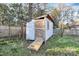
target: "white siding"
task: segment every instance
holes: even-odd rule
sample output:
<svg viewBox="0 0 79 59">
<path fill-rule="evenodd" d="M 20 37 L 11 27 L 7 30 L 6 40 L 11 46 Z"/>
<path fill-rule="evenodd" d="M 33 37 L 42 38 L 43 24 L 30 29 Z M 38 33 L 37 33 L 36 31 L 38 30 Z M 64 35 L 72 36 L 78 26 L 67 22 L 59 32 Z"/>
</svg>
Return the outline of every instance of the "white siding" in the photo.
<svg viewBox="0 0 79 59">
<path fill-rule="evenodd" d="M 35 40 L 35 31 L 34 20 L 31 21 L 26 24 L 27 27 L 26 28 L 26 40 Z"/>
<path fill-rule="evenodd" d="M 46 18 L 46 23 L 45 21 L 46 24 L 45 26 L 46 30 L 46 34 L 45 32 L 46 35 L 45 40 L 48 40 L 53 34 L 53 22 L 52 22 Z M 48 26 L 47 22 L 49 22 L 49 29 L 48 29 L 47 25 Z"/>
<path fill-rule="evenodd" d="M 35 25 L 34 20 L 31 21 L 26 24 L 27 25 L 26 30 L 26 40 L 35 40 L 35 27 L 34 23 Z M 45 25 L 45 40 L 48 40 L 53 34 L 53 23 L 49 20 L 47 19 L 49 18 L 46 18 Z M 49 28 L 48 30 L 47 23 L 48 21 L 49 23 Z"/>
</svg>

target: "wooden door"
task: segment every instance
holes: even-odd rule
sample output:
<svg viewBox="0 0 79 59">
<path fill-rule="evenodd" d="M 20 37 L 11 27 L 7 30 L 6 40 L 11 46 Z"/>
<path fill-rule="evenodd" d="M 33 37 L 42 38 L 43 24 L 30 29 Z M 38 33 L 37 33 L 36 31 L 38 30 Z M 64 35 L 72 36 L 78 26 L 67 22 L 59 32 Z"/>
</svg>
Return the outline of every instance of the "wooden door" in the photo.
<svg viewBox="0 0 79 59">
<path fill-rule="evenodd" d="M 43 39 L 44 41 L 45 37 L 45 24 L 44 20 L 40 19 L 42 20 L 36 20 L 35 23 L 35 39 Z"/>
</svg>

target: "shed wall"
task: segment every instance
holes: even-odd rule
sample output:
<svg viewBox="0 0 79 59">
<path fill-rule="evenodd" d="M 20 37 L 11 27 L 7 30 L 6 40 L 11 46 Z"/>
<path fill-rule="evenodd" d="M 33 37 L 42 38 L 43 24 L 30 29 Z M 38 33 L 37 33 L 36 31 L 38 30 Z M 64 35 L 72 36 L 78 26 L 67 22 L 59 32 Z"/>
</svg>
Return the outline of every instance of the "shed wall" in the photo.
<svg viewBox="0 0 79 59">
<path fill-rule="evenodd" d="M 31 21 L 26 24 L 26 40 L 35 40 L 35 29 L 34 20 Z"/>
<path fill-rule="evenodd" d="M 47 17 L 45 23 L 47 24 L 45 26 L 46 30 L 46 35 L 45 40 L 48 40 L 53 34 L 53 22 L 52 22 L 49 20 L 48 19 Z M 49 27 L 48 29 L 48 24 L 47 23 L 49 22 Z"/>
</svg>

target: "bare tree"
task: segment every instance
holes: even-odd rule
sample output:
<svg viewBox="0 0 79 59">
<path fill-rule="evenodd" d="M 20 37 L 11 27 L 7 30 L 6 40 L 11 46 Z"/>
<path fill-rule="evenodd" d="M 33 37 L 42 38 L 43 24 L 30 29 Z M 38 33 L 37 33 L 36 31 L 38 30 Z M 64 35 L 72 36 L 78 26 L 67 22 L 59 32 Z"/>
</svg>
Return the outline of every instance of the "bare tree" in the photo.
<svg viewBox="0 0 79 59">
<path fill-rule="evenodd" d="M 28 21 L 32 20 L 32 12 L 33 14 L 32 9 L 33 3 L 29 3 L 28 11 L 28 15 L 29 17 Z"/>
</svg>

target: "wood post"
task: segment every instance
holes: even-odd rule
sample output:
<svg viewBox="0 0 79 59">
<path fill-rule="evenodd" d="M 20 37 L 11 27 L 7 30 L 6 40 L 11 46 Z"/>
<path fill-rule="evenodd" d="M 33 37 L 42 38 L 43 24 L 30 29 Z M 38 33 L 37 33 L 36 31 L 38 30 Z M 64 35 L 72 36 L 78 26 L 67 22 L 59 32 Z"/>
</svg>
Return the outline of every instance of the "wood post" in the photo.
<svg viewBox="0 0 79 59">
<path fill-rule="evenodd" d="M 24 39 L 25 28 L 24 27 L 24 23 L 22 23 L 21 26 L 21 28 L 19 32 L 19 38 L 23 38 Z"/>
</svg>

